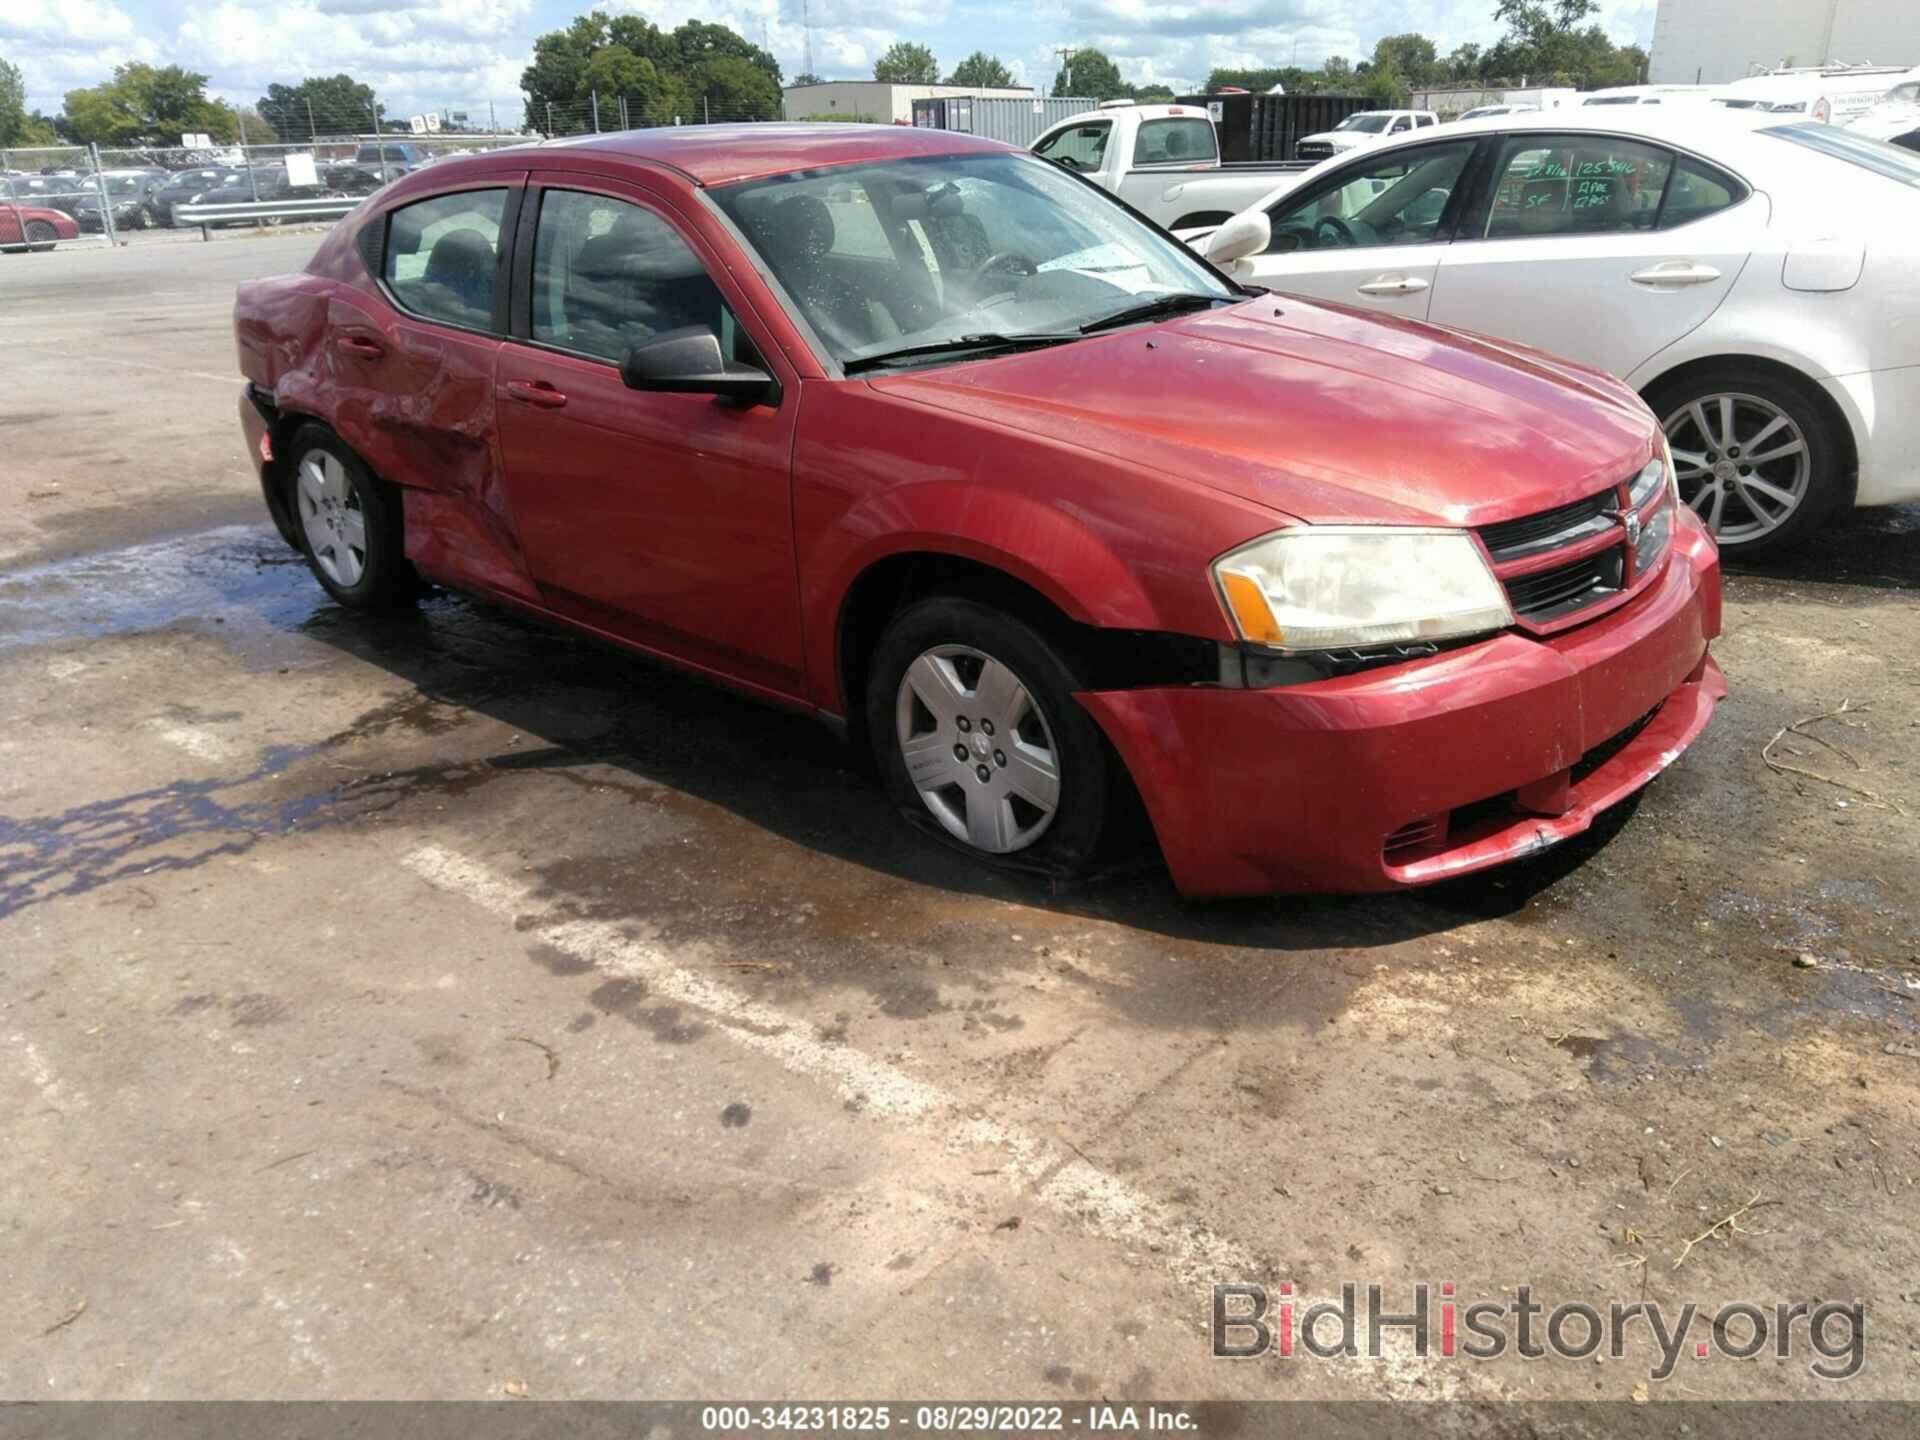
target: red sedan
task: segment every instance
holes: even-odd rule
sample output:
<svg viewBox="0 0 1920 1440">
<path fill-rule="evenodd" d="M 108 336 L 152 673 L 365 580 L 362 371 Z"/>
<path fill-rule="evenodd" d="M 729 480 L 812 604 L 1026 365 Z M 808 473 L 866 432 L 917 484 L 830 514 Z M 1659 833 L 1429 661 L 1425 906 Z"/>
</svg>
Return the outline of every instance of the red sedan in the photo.
<svg viewBox="0 0 1920 1440">
<path fill-rule="evenodd" d="M 1602 374 L 1515 347 L 1237 286 L 1105 194 L 1035 157 L 948 131 L 837 125 L 663 128 L 447 161 L 397 181 L 333 231 L 304 273 L 244 284 L 236 308 L 245 430 L 275 522 L 340 603 L 369 608 L 406 602 L 422 577 L 588 631 L 820 719 L 870 749 L 905 814 L 970 851 L 1063 875 L 1090 865 L 1129 786 L 1143 802 L 1177 886 L 1189 895 L 1410 886 L 1541 851 L 1652 779 L 1700 732 L 1725 687 L 1707 649 L 1721 615 L 1716 549 L 1676 492 L 1660 427 L 1637 396 Z"/>
<path fill-rule="evenodd" d="M 29 248 L 36 251 L 52 249 L 59 240 L 73 240 L 79 237 L 79 228 L 73 217 L 59 210 L 17 203 L 0 196 L 0 248 Z"/>
</svg>

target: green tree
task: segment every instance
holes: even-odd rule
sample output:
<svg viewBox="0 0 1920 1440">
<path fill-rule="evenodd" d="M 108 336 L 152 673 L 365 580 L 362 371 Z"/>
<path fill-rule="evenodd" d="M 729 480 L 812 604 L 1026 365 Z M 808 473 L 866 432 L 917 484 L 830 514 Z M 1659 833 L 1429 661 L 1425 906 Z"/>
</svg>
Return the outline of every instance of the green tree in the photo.
<svg viewBox="0 0 1920 1440">
<path fill-rule="evenodd" d="M 1052 93 L 1056 96 L 1081 96 L 1102 100 L 1131 96 L 1133 90 L 1121 77 L 1117 66 L 1110 57 L 1096 49 L 1087 48 L 1070 53 L 1057 74 Z"/>
<path fill-rule="evenodd" d="M 1322 66 L 1320 89 L 1336 93 L 1352 93 L 1358 85 L 1355 69 L 1350 61 L 1340 56 L 1327 57 Z"/>
<path fill-rule="evenodd" d="M 255 107 L 262 121 L 281 137 L 313 137 L 324 134 L 353 134 L 375 129 L 378 117 L 384 113 L 384 107 L 378 107 L 373 89 L 342 72 L 328 77 L 310 77 L 293 86 L 271 83 Z M 250 140 L 253 132 L 252 116 L 247 125 Z"/>
<path fill-rule="evenodd" d="M 68 139 L 77 143 L 124 145 L 145 142 L 177 144 L 183 133 L 203 132 L 222 143 L 237 136 L 237 121 L 232 107 L 205 97 L 206 76 L 177 66 L 155 67 L 135 61 L 115 67 L 112 79 L 97 86 L 67 92 L 60 128 Z"/>
<path fill-rule="evenodd" d="M 720 55 L 706 61 L 689 78 L 691 97 L 689 117 L 709 116 L 716 121 L 764 121 L 778 118 L 781 110 L 781 93 L 778 81 L 767 74 L 764 68 L 738 55 Z"/>
<path fill-rule="evenodd" d="M 0 58 L 0 147 L 31 147 L 57 144 L 58 137 L 53 127 L 42 116 L 27 111 L 24 75 L 18 67 Z"/>
<path fill-rule="evenodd" d="M 923 45 L 902 41 L 891 46 L 874 65 L 874 77 L 877 81 L 900 84 L 937 84 L 939 76 L 938 63 L 933 51 Z"/>
<path fill-rule="evenodd" d="M 781 68 L 772 55 L 725 26 L 698 21 L 688 21 L 676 29 L 667 39 L 676 58 L 678 71 L 690 81 L 698 69 L 709 61 L 722 58 L 739 59 L 764 72 L 777 93 L 782 79 Z"/>
<path fill-rule="evenodd" d="M 662 72 L 651 59 L 637 56 L 622 44 L 611 44 L 595 52 L 586 67 L 585 80 L 590 96 L 598 94 L 602 129 L 615 127 L 619 123 L 620 101 L 626 101 L 626 123 L 633 127 L 673 123 L 676 116 L 685 116 L 689 108 L 685 88 L 676 76 Z"/>
<path fill-rule="evenodd" d="M 977 50 L 958 64 L 946 82 L 951 85 L 990 88 L 1008 87 L 1014 83 L 1011 72 L 998 58 Z"/>
<path fill-rule="evenodd" d="M 1399 77 L 1405 84 L 1418 87 L 1431 84 L 1435 78 L 1437 66 L 1437 50 L 1433 41 L 1415 32 L 1382 37 L 1376 44 L 1371 63 L 1375 70 L 1384 70 Z"/>
<path fill-rule="evenodd" d="M 585 73 L 593 52 L 610 43 L 608 16 L 596 11 L 576 18 L 564 29 L 541 34 L 534 42 L 532 63 L 522 72 L 521 85 L 527 101 L 529 118 L 535 124 L 545 124 L 548 107 L 570 115 L 578 94 L 586 90 Z"/>
<path fill-rule="evenodd" d="M 803 72 L 793 78 L 792 86 L 810 86 L 825 83 L 820 76 L 812 72 Z"/>
<path fill-rule="evenodd" d="M 1172 103 L 1176 97 L 1174 90 L 1169 86 L 1157 83 L 1152 85 L 1136 88 L 1133 98 L 1144 103 Z"/>
</svg>

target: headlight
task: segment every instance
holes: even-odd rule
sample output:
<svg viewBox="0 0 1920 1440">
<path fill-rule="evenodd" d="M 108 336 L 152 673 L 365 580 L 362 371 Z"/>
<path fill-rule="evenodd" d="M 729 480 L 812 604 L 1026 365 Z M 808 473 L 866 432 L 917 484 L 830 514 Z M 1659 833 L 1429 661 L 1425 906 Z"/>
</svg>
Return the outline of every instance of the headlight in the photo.
<svg viewBox="0 0 1920 1440">
<path fill-rule="evenodd" d="M 1663 442 L 1660 455 L 1646 465 L 1634 478 L 1629 487 L 1629 507 L 1636 511 L 1646 504 L 1663 482 L 1670 483 L 1671 465 Z"/>
<path fill-rule="evenodd" d="M 1216 584 L 1242 641 L 1291 653 L 1457 638 L 1502 629 L 1514 623 L 1504 592 L 1468 532 L 1456 530 L 1360 526 L 1302 526 L 1263 537 L 1221 557 L 1213 566 Z"/>
</svg>

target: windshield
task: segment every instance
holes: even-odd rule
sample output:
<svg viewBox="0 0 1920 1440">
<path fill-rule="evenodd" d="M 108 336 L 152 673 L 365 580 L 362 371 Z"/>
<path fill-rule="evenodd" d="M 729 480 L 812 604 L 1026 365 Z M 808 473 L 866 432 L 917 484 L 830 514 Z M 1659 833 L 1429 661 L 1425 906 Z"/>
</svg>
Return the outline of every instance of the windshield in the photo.
<svg viewBox="0 0 1920 1440">
<path fill-rule="evenodd" d="M 1358 131 L 1370 133 L 1377 133 L 1385 130 L 1391 119 L 1389 115 L 1377 113 L 1364 112 L 1350 116 L 1334 128 L 1340 131 Z"/>
<path fill-rule="evenodd" d="M 1238 293 L 1186 248 L 1153 230 L 1094 187 L 1027 155 L 1011 153 L 922 157 L 805 172 L 719 187 L 711 195 L 761 257 L 831 352 L 841 363 L 979 334 L 1023 335 L 1069 331 L 1164 295 L 1200 295 L 1225 301 Z"/>
<path fill-rule="evenodd" d="M 140 178 L 124 177 L 107 177 L 105 181 L 107 193 L 111 196 L 127 196 L 139 193 L 144 183 Z"/>
<path fill-rule="evenodd" d="M 1914 188 L 1920 188 L 1920 154 L 1866 136 L 1856 132 L 1824 124 L 1802 123 L 1768 127 L 1760 133 L 1812 149 Z"/>
<path fill-rule="evenodd" d="M 1639 97 L 1632 95 L 1622 95 L 1620 96 L 1602 96 L 1589 98 L 1584 101 L 1584 105 L 1589 106 L 1612 105 L 1631 105 L 1639 103 Z"/>
<path fill-rule="evenodd" d="M 1890 104 L 1907 104 L 1920 103 L 1920 81 L 1897 85 L 1887 92 L 1881 103 Z"/>
</svg>

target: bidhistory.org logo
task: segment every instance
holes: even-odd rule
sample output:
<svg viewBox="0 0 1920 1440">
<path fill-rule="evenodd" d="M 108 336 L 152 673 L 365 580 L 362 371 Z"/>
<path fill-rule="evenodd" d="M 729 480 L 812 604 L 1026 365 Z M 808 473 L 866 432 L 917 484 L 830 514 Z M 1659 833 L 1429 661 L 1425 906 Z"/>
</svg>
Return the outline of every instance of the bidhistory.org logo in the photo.
<svg viewBox="0 0 1920 1440">
<path fill-rule="evenodd" d="M 1731 1301 L 1709 1311 L 1693 1301 L 1671 1307 L 1655 1301 L 1611 1302 L 1604 1308 L 1575 1300 L 1549 1306 L 1534 1299 L 1532 1286 L 1522 1284 L 1511 1299 L 1466 1301 L 1452 1282 L 1415 1284 L 1406 1300 L 1388 1300 L 1380 1283 L 1365 1284 L 1365 1311 L 1358 1306 L 1361 1285 L 1349 1280 L 1340 1285 L 1339 1298 L 1309 1302 L 1287 1281 L 1274 1288 L 1252 1283 L 1216 1283 L 1212 1291 L 1212 1355 L 1219 1359 L 1381 1358 L 1390 1334 L 1398 1336 L 1417 1356 L 1487 1361 L 1513 1353 L 1525 1359 L 1624 1358 L 1635 1329 L 1654 1352 L 1649 1379 L 1666 1380 L 1689 1353 L 1694 1359 L 1808 1356 L 1811 1374 L 1833 1381 L 1852 1379 L 1864 1364 L 1864 1307 L 1860 1301 Z"/>
</svg>

